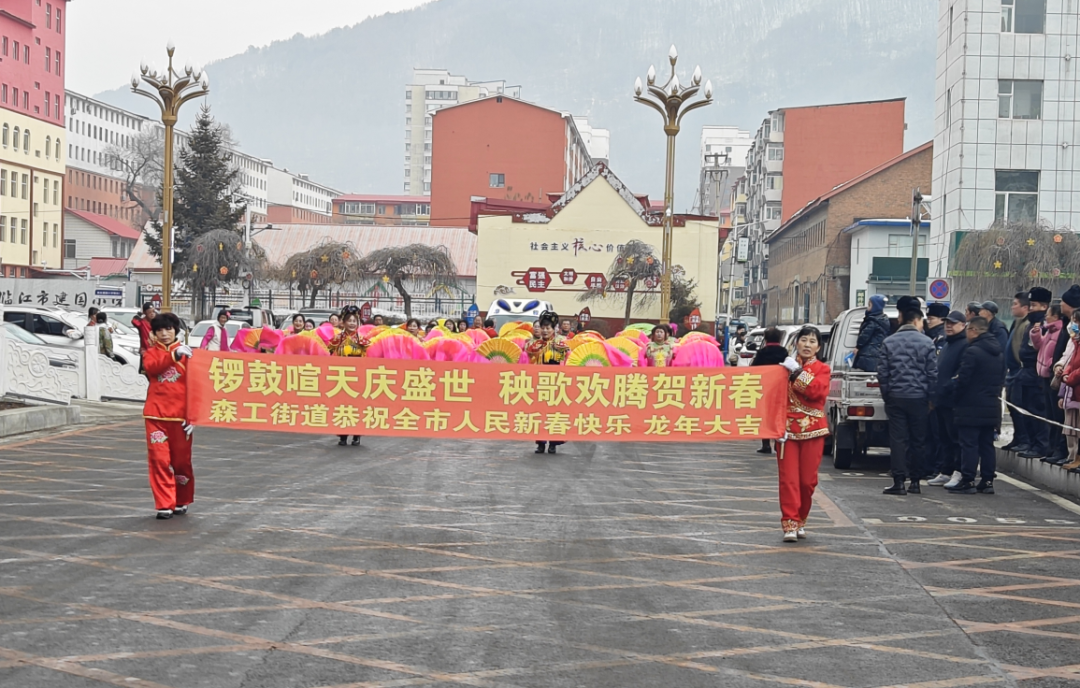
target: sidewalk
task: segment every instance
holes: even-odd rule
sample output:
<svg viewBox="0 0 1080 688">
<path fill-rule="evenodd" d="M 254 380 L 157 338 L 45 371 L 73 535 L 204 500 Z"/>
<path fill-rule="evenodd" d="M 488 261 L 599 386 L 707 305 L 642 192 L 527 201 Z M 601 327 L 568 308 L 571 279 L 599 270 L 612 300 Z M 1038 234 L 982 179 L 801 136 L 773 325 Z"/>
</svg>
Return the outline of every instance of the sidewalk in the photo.
<svg viewBox="0 0 1080 688">
<path fill-rule="evenodd" d="M 1038 459 L 1021 459 L 1015 452 L 1002 450 L 999 446 L 1004 446 L 1012 440 L 1013 429 L 1006 413 L 1006 420 L 1001 429 L 997 452 L 997 467 L 998 471 L 1007 473 L 1031 482 L 1056 494 L 1080 499 L 1080 475 L 1043 462 Z"/>
</svg>

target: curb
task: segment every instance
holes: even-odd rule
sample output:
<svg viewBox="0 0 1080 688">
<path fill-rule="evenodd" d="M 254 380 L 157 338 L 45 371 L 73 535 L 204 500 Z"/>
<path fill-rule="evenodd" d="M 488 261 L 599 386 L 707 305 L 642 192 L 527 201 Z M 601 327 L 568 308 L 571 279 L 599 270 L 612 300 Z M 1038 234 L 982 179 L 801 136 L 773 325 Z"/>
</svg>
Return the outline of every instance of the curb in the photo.
<svg viewBox="0 0 1080 688">
<path fill-rule="evenodd" d="M 79 423 L 81 419 L 81 409 L 75 405 L 65 406 L 49 405 L 47 406 L 34 406 L 0 411 L 0 437 L 6 437 L 73 425 Z"/>
<path fill-rule="evenodd" d="M 1042 462 L 1038 459 L 1022 459 L 1014 452 L 997 449 L 997 468 L 1001 471 L 1007 472 L 1044 487 L 1050 491 L 1062 495 L 1080 498 L 1080 474 L 1069 472 Z"/>
</svg>

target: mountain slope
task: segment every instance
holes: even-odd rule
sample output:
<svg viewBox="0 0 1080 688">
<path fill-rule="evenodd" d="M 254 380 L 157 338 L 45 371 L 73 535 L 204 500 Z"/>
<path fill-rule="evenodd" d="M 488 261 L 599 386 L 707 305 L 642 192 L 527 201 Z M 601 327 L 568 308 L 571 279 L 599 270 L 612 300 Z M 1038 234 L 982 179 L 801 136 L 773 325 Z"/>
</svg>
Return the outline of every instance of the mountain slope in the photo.
<svg viewBox="0 0 1080 688">
<path fill-rule="evenodd" d="M 696 63 L 714 83 L 716 105 L 689 115 L 679 138 L 676 207 L 686 209 L 693 203 L 701 124 L 734 124 L 754 132 L 770 108 L 907 96 L 908 148 L 932 138 L 936 0 L 532 0 L 438 0 L 413 10 L 385 15 L 315 37 L 296 37 L 209 64 L 214 114 L 231 125 L 244 150 L 346 191 L 400 193 L 403 185 L 404 91 L 413 67 L 445 68 L 474 80 L 503 79 L 522 86 L 525 100 L 590 118 L 592 124 L 612 130 L 611 167 L 636 191 L 662 196 L 664 139 L 658 114 L 632 102 L 632 82 L 654 62 L 662 79 L 667 79 L 667 49 L 673 41 L 680 50 L 680 73 L 685 84 Z M 96 97 L 151 115 L 147 104 L 122 88 Z"/>
</svg>

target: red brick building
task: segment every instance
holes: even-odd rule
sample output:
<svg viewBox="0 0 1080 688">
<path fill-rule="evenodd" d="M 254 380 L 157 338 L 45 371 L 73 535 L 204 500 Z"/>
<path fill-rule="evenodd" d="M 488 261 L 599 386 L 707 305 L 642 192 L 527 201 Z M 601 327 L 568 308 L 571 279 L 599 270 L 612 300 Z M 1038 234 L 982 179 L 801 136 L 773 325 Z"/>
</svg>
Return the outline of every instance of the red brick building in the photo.
<svg viewBox="0 0 1080 688">
<path fill-rule="evenodd" d="M 904 98 L 884 101 L 790 108 L 785 110 L 783 190 L 782 203 L 782 221 L 786 222 L 807 203 L 834 186 L 903 153 L 905 104 Z"/>
<path fill-rule="evenodd" d="M 466 226 L 470 216 L 470 200 L 472 196 L 528 202 L 544 202 L 550 194 L 561 194 L 593 166 L 594 162 L 572 116 L 502 95 L 497 95 L 441 109 L 433 113 L 432 142 L 431 225 Z"/>
<path fill-rule="evenodd" d="M 927 142 L 832 188 L 803 206 L 766 239 L 769 250 L 769 285 L 764 324 L 828 323 L 850 306 L 851 235 L 843 230 L 858 221 L 869 219 L 907 219 L 911 211 L 912 190 L 917 187 L 925 194 L 930 194 L 933 142 Z M 881 256 L 888 256 L 889 246 L 881 246 Z"/>
</svg>

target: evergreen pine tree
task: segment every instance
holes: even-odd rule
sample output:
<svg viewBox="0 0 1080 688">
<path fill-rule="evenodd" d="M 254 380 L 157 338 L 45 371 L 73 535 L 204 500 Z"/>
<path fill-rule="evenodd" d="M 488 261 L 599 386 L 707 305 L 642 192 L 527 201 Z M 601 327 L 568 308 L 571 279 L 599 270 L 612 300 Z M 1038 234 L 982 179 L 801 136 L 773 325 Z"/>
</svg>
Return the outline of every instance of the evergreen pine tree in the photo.
<svg viewBox="0 0 1080 688">
<path fill-rule="evenodd" d="M 179 149 L 179 162 L 174 171 L 174 240 L 175 263 L 188 262 L 186 254 L 198 237 L 215 230 L 228 230 L 240 234 L 240 226 L 245 214 L 246 204 L 233 204 L 233 193 L 239 186 L 239 170 L 231 163 L 231 155 L 227 148 L 228 132 L 211 117 L 209 107 L 204 104 L 185 145 Z M 157 233 L 147 232 L 145 239 L 151 254 L 161 260 L 160 227 Z"/>
</svg>

